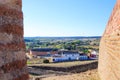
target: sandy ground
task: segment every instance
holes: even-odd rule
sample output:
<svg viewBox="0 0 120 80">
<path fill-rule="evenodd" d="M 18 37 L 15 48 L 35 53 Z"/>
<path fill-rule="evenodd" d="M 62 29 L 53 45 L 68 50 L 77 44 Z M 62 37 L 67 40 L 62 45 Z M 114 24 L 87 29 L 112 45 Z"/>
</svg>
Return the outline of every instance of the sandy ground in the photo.
<svg viewBox="0 0 120 80">
<path fill-rule="evenodd" d="M 57 76 L 66 75 L 71 75 L 73 73 L 64 72 L 60 71 L 46 70 L 33 68 L 28 68 L 28 70 L 30 74 L 31 78 L 30 76 L 31 79 L 29 80 L 40 80 L 44 78 Z"/>
<path fill-rule="evenodd" d="M 89 70 L 90 71 L 82 72 L 82 73 L 75 73 L 75 74 L 70 74 L 70 73 L 62 73 L 62 72 L 47 71 L 45 72 L 45 71 L 41 71 L 45 73 L 45 75 L 42 75 L 42 76 L 37 76 L 32 78 L 31 80 L 100 80 L 98 76 L 97 69 L 94 69 L 94 70 Z M 50 72 L 52 72 L 50 73 Z M 51 73 L 53 73 L 51 74 Z"/>
<path fill-rule="evenodd" d="M 41 79 L 42 80 L 100 80 L 98 76 L 97 69 L 93 70 L 92 70 L 81 73 L 74 74 L 68 75 L 57 76 L 49 77 Z"/>
</svg>

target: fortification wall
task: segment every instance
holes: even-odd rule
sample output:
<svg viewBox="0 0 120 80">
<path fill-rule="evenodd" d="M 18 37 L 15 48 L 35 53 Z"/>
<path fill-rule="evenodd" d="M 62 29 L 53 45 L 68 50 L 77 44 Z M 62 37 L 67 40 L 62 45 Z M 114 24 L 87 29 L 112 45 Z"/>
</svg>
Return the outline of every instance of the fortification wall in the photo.
<svg viewBox="0 0 120 80">
<path fill-rule="evenodd" d="M 23 39 L 23 14 L 21 9 L 22 7 L 22 1 L 20 0 L 0 0 L 0 80 L 28 80 L 28 76 L 26 64 L 25 51 L 25 45 Z"/>
<path fill-rule="evenodd" d="M 106 29 L 101 40 L 100 47 L 99 62 L 99 72 L 101 79 L 102 80 L 120 80 L 120 0 L 117 0 L 117 2 L 114 8 L 110 18 L 107 25 Z"/>
</svg>

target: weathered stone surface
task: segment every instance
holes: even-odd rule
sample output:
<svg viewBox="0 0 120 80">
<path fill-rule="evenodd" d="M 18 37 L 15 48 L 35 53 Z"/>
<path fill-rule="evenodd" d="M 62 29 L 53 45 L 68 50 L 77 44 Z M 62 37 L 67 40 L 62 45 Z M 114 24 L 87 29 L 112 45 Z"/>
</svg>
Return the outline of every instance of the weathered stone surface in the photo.
<svg viewBox="0 0 120 80">
<path fill-rule="evenodd" d="M 99 62 L 99 74 L 101 78 L 101 80 L 120 80 L 120 0 L 117 0 L 117 2 L 114 8 L 110 18 L 107 25 L 106 29 L 101 40 L 100 47 Z"/>
<path fill-rule="evenodd" d="M 23 14 L 21 8 L 22 8 L 22 4 L 21 0 L 0 0 L 0 80 L 28 80 L 29 77 L 28 76 L 27 68 L 26 63 L 25 50 L 25 46 L 23 38 Z"/>
</svg>

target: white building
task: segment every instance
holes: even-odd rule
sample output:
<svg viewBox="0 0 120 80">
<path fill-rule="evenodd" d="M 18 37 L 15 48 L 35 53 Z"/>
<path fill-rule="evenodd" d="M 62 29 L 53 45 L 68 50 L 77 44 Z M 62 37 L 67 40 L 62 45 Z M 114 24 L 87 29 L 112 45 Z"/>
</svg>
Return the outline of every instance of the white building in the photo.
<svg viewBox="0 0 120 80">
<path fill-rule="evenodd" d="M 71 60 L 79 60 L 79 58 L 80 54 L 76 51 L 60 51 L 58 54 L 67 59 L 70 61 Z"/>
<path fill-rule="evenodd" d="M 90 58 L 93 59 L 98 59 L 98 52 L 96 51 L 92 51 L 91 54 Z"/>
<path fill-rule="evenodd" d="M 80 53 L 76 51 L 60 51 L 60 53 L 59 51 L 57 55 L 52 57 L 53 62 L 60 62 L 65 61 L 69 61 L 82 60 L 87 60 L 88 58 L 88 56 L 86 55 L 80 55 Z"/>
<path fill-rule="evenodd" d="M 47 60 L 48 58 L 50 62 L 58 62 L 69 61 L 82 60 L 88 60 L 88 56 L 86 55 L 80 55 L 80 53 L 76 51 L 59 51 L 58 54 L 56 54 L 51 57 L 47 57 Z"/>
</svg>

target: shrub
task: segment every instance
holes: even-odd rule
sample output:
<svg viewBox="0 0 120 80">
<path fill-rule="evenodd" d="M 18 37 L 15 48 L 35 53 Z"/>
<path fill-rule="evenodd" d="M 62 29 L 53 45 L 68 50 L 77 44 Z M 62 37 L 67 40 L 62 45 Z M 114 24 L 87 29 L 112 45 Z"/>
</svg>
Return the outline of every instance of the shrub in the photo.
<svg viewBox="0 0 120 80">
<path fill-rule="evenodd" d="M 44 61 L 43 59 L 43 63 L 49 63 L 49 60 L 45 59 Z"/>
</svg>

